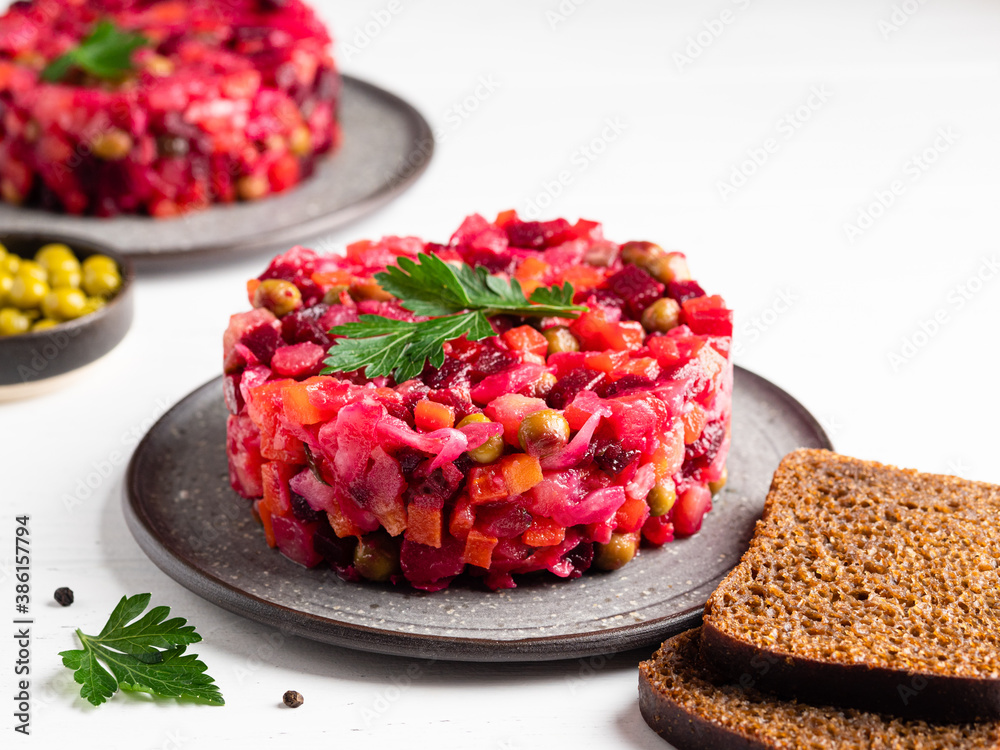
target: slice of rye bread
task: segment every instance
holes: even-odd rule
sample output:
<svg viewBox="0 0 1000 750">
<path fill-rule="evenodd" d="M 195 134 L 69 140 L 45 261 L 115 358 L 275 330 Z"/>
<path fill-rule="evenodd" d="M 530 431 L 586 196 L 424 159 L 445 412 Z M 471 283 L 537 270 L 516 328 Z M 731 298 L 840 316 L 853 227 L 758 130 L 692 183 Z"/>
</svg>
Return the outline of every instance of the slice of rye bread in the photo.
<svg viewBox="0 0 1000 750">
<path fill-rule="evenodd" d="M 765 750 L 810 748 L 816 750 L 868 750 L 872 748 L 918 750 L 997 750 L 1000 746 L 1000 725 L 993 723 L 969 724 L 935 724 L 856 710 L 822 707 L 778 698 L 722 680 L 701 659 L 699 653 L 699 630 L 695 629 L 669 639 L 650 660 L 641 663 L 639 683 L 640 709 L 644 719 L 657 733 L 680 750 Z"/>
<path fill-rule="evenodd" d="M 900 469 L 819 450 L 798 450 L 784 457 L 776 473 L 750 548 L 706 603 L 701 646 L 703 657 L 729 679 L 815 703 L 829 703 L 937 721 L 967 721 L 1000 717 L 1000 486 Z"/>
</svg>

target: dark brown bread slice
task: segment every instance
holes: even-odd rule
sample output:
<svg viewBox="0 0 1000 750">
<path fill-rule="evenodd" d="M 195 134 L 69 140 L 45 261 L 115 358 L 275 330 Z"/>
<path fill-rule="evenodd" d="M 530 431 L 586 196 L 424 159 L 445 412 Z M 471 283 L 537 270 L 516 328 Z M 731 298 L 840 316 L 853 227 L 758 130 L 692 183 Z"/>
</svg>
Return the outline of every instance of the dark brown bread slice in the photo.
<svg viewBox="0 0 1000 750">
<path fill-rule="evenodd" d="M 964 721 L 1000 718 L 1000 487 L 946 476 L 919 473 L 817 450 L 800 450 L 787 455 L 777 470 L 750 549 L 707 601 L 701 643 L 703 658 L 733 681 L 816 703 L 830 703 L 938 721 Z"/>
<path fill-rule="evenodd" d="M 850 709 L 824 708 L 789 700 L 783 700 L 721 680 L 701 660 L 699 654 L 699 632 L 696 628 L 666 641 L 652 659 L 641 664 L 639 684 L 640 710 L 647 723 L 666 740 L 680 750 L 766 750 L 807 748 L 818 750 L 869 750 L 873 748 L 900 750 L 994 750 L 1000 747 L 1000 724 L 932 724 L 919 720 L 909 720 Z"/>
</svg>

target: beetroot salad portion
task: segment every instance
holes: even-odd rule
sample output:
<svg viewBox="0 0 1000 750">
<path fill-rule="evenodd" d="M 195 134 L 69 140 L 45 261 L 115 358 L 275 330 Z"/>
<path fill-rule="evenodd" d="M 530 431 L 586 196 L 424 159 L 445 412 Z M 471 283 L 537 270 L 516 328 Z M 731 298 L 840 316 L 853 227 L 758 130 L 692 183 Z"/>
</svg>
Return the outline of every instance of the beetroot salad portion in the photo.
<svg viewBox="0 0 1000 750">
<path fill-rule="evenodd" d="M 732 314 L 721 297 L 707 295 L 691 275 L 684 255 L 648 242 L 615 243 L 604 238 L 600 224 L 589 221 L 522 221 L 510 210 L 491 222 L 478 215 L 468 216 L 446 245 L 403 236 L 353 243 L 344 256 L 322 255 L 298 246 L 275 258 L 263 274 L 247 283 L 252 310 L 233 315 L 224 337 L 225 398 L 229 409 L 227 447 L 232 487 L 252 503 L 268 544 L 305 567 L 327 562 L 344 580 L 388 581 L 430 591 L 444 589 L 457 577 L 478 578 L 490 589 L 515 587 L 515 576 L 538 571 L 574 579 L 589 569 L 616 570 L 641 551 L 697 532 L 726 476 L 733 376 L 731 356 Z M 367 378 L 363 371 L 323 373 L 326 359 L 346 342 L 338 334 L 360 321 L 425 321 L 384 290 L 375 276 L 388 267 L 411 268 L 421 253 L 472 270 L 504 290 L 516 279 L 526 296 L 541 288 L 570 283 L 576 312 L 566 317 L 489 316 L 494 335 L 460 335 L 445 342 L 439 367 L 427 362 L 417 376 L 397 383 L 390 374 Z"/>
<path fill-rule="evenodd" d="M 317 159 L 336 147 L 340 138 L 336 115 L 341 82 L 332 58 L 330 36 L 312 10 L 300 0 L 37 0 L 14 3 L 0 19 L 0 198 L 9 203 L 83 215 L 145 214 L 166 218 L 222 203 L 257 200 L 297 185 L 314 170 Z"/>
</svg>

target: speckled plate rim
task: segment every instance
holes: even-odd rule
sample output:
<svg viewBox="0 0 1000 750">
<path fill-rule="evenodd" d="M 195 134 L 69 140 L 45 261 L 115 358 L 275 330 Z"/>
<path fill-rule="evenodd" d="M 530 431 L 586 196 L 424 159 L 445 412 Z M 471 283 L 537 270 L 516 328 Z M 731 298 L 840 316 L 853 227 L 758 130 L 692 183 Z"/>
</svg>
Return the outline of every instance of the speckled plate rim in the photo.
<svg viewBox="0 0 1000 750">
<path fill-rule="evenodd" d="M 266 600 L 220 579 L 173 549 L 168 541 L 158 534 L 141 501 L 138 473 L 139 461 L 157 428 L 155 424 L 139 443 L 129 463 L 123 488 L 122 504 L 127 525 L 140 547 L 157 567 L 180 584 L 223 609 L 290 634 L 333 645 L 388 655 L 471 662 L 546 661 L 615 653 L 659 642 L 664 638 L 700 624 L 703 608 L 701 604 L 667 615 L 628 625 L 578 633 L 505 640 L 433 635 L 377 628 L 331 619 Z M 736 365 L 738 378 L 751 380 L 770 393 L 813 433 L 818 447 L 833 450 L 833 445 L 822 426 L 805 407 L 785 391 L 764 378 Z M 207 389 L 221 389 L 221 377 L 212 380 L 193 391 L 164 415 L 160 421 L 169 421 L 173 413 Z M 484 597 L 494 594 L 484 591 Z"/>
<path fill-rule="evenodd" d="M 201 245 L 185 249 L 162 249 L 140 248 L 128 251 L 116 249 L 117 253 L 144 267 L 186 259 L 216 258 L 234 255 L 250 255 L 285 244 L 291 244 L 330 232 L 359 219 L 385 205 L 412 186 L 427 168 L 435 152 L 435 141 L 432 129 L 421 113 L 412 105 L 400 97 L 376 85 L 348 75 L 342 75 L 343 91 L 347 94 L 351 89 L 401 114 L 414 132 L 410 144 L 418 147 L 421 159 L 408 161 L 406 169 L 363 198 L 312 218 L 227 242 Z M 91 236 L 61 227 L 59 231 L 70 245 L 75 242 L 94 242 Z M 40 209 L 26 209 L 38 214 L 38 225 L 20 230 L 24 232 L 37 231 L 41 234 L 47 212 Z M 157 220 L 149 217 L 149 230 L 155 233 L 158 221 L 184 220 L 180 217 L 176 219 Z M 255 204 L 261 211 L 268 211 L 268 199 Z M 114 222 L 115 218 L 93 220 L 96 222 Z M 328 158 L 336 158 L 336 151 Z M 213 211 L 211 206 L 205 213 Z"/>
</svg>

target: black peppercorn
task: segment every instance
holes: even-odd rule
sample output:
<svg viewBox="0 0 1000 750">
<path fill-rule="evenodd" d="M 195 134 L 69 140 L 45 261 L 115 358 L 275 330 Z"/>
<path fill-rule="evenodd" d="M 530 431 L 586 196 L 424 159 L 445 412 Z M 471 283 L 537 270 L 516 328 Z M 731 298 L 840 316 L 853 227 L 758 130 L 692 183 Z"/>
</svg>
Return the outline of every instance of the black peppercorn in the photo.
<svg viewBox="0 0 1000 750">
<path fill-rule="evenodd" d="M 69 587 L 60 587 L 54 593 L 54 598 L 62 607 L 70 606 L 74 601 L 74 593 Z"/>
<path fill-rule="evenodd" d="M 289 690 L 284 693 L 283 697 L 283 701 L 285 705 L 291 708 L 296 708 L 302 705 L 304 701 L 304 699 L 302 695 L 296 691 Z"/>
</svg>

